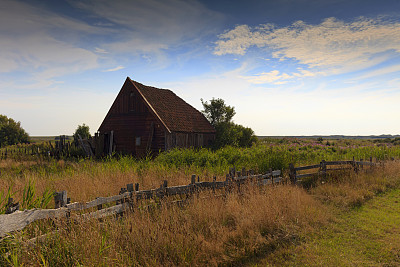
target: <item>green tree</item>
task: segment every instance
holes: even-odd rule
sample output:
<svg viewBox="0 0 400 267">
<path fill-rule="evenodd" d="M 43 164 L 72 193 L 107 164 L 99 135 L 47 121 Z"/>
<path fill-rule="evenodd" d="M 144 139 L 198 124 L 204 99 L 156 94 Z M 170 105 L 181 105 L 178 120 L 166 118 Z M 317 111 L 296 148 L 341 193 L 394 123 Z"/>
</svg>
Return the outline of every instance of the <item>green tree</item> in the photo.
<svg viewBox="0 0 400 267">
<path fill-rule="evenodd" d="M 79 140 L 78 134 L 79 135 L 80 135 L 82 139 L 87 139 L 91 137 L 89 126 L 85 125 L 85 123 L 82 124 L 84 125 L 78 125 L 77 130 L 76 128 L 74 135 L 73 133 L 74 140 Z"/>
<path fill-rule="evenodd" d="M 254 143 L 258 141 L 252 129 L 232 122 L 232 118 L 236 113 L 234 107 L 226 105 L 224 99 L 217 99 L 213 98 L 209 103 L 206 101 L 201 100 L 204 110 L 201 111 L 205 116 L 216 129 L 216 138 L 213 146 L 217 149 L 228 145 L 240 147 L 250 147 Z"/>
<path fill-rule="evenodd" d="M 206 100 L 205 103 L 202 98 L 201 101 L 204 109 L 202 112 L 214 127 L 221 123 L 230 123 L 233 117 L 236 113 L 233 107 L 226 105 L 224 100 L 219 98 L 217 99 L 213 98 L 209 104 Z"/>
<path fill-rule="evenodd" d="M 0 113 L 0 147 L 17 144 L 20 143 L 28 143 L 29 141 L 29 136 L 22 127 L 21 128 L 20 122 L 17 122 L 11 118 L 6 117 L 8 116 L 2 115 Z"/>
</svg>

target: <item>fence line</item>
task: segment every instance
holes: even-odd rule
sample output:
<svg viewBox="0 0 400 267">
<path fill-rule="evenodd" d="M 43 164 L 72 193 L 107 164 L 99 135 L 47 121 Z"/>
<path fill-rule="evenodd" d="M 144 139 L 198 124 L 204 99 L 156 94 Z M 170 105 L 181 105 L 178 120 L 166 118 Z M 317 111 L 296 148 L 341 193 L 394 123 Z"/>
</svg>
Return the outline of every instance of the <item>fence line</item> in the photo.
<svg viewBox="0 0 400 267">
<path fill-rule="evenodd" d="M 158 189 L 145 190 L 139 191 L 139 183 L 133 184 L 127 184 L 126 188 L 121 188 L 120 194 L 108 197 L 99 197 L 91 201 L 82 203 L 76 202 L 71 204 L 66 191 L 57 192 L 54 197 L 55 205 L 55 209 L 36 209 L 21 211 L 18 210 L 19 205 L 10 198 L 7 207 L 7 214 L 0 215 L 0 238 L 5 236 L 11 232 L 21 230 L 33 222 L 44 219 L 71 218 L 71 211 L 82 211 L 97 207 L 98 210 L 74 216 L 75 220 L 101 218 L 112 215 L 120 214 L 133 206 L 137 201 L 152 199 L 161 199 L 168 196 L 184 195 L 188 196 L 200 191 L 211 188 L 214 192 L 217 189 L 225 189 L 229 192 L 233 188 L 250 181 L 257 185 L 269 185 L 282 182 L 281 170 L 270 171 L 265 174 L 254 175 L 252 170 L 247 171 L 243 168 L 241 172 L 237 172 L 232 168 L 224 181 L 217 181 L 215 176 L 212 182 L 200 182 L 200 178 L 196 175 L 192 175 L 190 184 L 186 185 L 168 187 L 168 183 L 165 179 L 162 184 Z M 103 205 L 110 204 L 115 201 L 115 206 L 103 208 Z"/>
<path fill-rule="evenodd" d="M 57 158 L 66 157 L 70 157 L 73 151 L 82 148 L 85 153 L 85 149 L 89 144 L 88 140 L 83 139 L 81 143 L 70 140 L 66 135 L 60 135 L 53 140 L 49 140 L 49 141 L 38 144 L 33 143 L 31 144 L 17 144 L 17 146 L 12 147 L 0 148 L 0 159 L 5 159 L 18 157 L 23 156 L 30 156 L 53 157 Z"/>
<path fill-rule="evenodd" d="M 255 185 L 269 185 L 280 183 L 285 180 L 281 175 L 281 170 L 274 170 L 270 169 L 268 173 L 255 175 L 252 170 L 246 171 L 244 167 L 241 171 L 237 171 L 231 167 L 225 181 L 216 181 L 215 175 L 212 182 L 206 181 L 200 182 L 200 177 L 192 174 L 191 181 L 188 185 L 172 186 L 168 186 L 168 181 L 165 179 L 159 188 L 148 190 L 139 190 L 139 184 L 127 184 L 126 188 L 121 188 L 118 195 L 106 197 L 99 197 L 94 200 L 82 203 L 78 202 L 71 203 L 66 191 L 56 192 L 54 197 L 55 205 L 55 209 L 36 209 L 19 211 L 19 203 L 13 203 L 13 198 L 9 198 L 5 214 L 0 215 L 0 238 L 5 237 L 8 233 L 21 230 L 33 222 L 44 219 L 71 218 L 71 211 L 83 211 L 98 207 L 96 211 L 91 211 L 81 214 L 75 214 L 73 219 L 77 220 L 96 219 L 102 218 L 107 216 L 120 214 L 129 209 L 135 208 L 132 206 L 143 200 L 155 199 L 159 200 L 169 196 L 189 196 L 195 193 L 206 189 L 211 190 L 224 189 L 228 192 L 235 187 L 240 189 L 240 185 L 250 181 Z M 296 167 L 292 164 L 289 165 L 289 178 L 291 183 L 295 185 L 304 181 L 303 178 L 315 176 L 326 176 L 328 172 L 332 172 L 342 170 L 353 170 L 357 173 L 365 166 L 375 167 L 377 163 L 372 162 L 372 156 L 369 161 L 355 161 L 355 159 L 348 161 L 328 161 L 322 160 L 319 164 Z M 108 205 L 115 202 L 114 206 L 104 208 L 103 205 Z M 299 173 L 308 170 L 312 170 L 312 172 L 306 173 Z M 179 203 L 183 201 L 175 201 L 172 203 Z"/>
<path fill-rule="evenodd" d="M 353 156 L 353 160 L 343 161 L 328 161 L 322 160 L 319 164 L 297 167 L 292 164 L 289 165 L 289 177 L 292 184 L 297 184 L 303 182 L 302 178 L 312 177 L 317 175 L 320 176 L 326 176 L 328 172 L 343 170 L 353 170 L 357 173 L 365 166 L 369 166 L 371 167 L 376 166 L 377 163 L 372 161 L 372 157 L 370 157 L 369 161 L 364 161 L 361 158 L 360 161 L 356 161 Z M 300 171 L 304 171 L 306 170 L 312 170 L 312 173 L 299 173 Z M 330 168 L 328 166 L 340 166 L 338 167 Z"/>
</svg>

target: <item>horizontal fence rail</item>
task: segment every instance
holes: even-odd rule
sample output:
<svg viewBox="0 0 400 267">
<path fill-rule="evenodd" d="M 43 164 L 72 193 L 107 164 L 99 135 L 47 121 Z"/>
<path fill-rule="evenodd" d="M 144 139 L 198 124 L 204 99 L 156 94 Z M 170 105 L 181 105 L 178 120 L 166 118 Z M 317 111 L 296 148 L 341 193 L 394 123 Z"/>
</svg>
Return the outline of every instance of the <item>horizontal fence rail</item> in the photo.
<svg viewBox="0 0 400 267">
<path fill-rule="evenodd" d="M 372 157 L 370 157 L 369 161 L 363 161 L 363 159 L 356 161 L 353 157 L 353 160 L 341 161 L 327 161 L 323 160 L 318 164 L 306 166 L 296 167 L 292 164 L 289 165 L 289 177 L 292 184 L 297 184 L 302 182 L 304 178 L 315 176 L 326 176 L 330 172 L 348 170 L 353 170 L 357 173 L 365 166 L 369 166 L 371 167 L 376 166 L 377 163 L 372 161 Z M 303 171 L 307 171 L 307 173 L 299 173 Z"/>
<path fill-rule="evenodd" d="M 190 184 L 178 186 L 168 186 L 166 179 L 159 188 L 148 190 L 139 190 L 139 184 L 127 184 L 126 188 L 121 188 L 120 193 L 117 195 L 106 197 L 99 197 L 92 201 L 80 203 L 80 202 L 71 203 L 66 191 L 57 192 L 54 197 L 55 205 L 55 209 L 36 209 L 20 211 L 15 207 L 19 207 L 18 203 L 13 203 L 13 199 L 9 199 L 8 207 L 14 207 L 13 209 L 7 209 L 9 214 L 4 214 L 0 215 L 0 238 L 6 236 L 8 233 L 21 230 L 30 224 L 36 221 L 46 219 L 70 218 L 75 220 L 96 219 L 102 218 L 107 216 L 120 214 L 133 207 L 134 204 L 141 200 L 160 199 L 169 196 L 183 195 L 188 196 L 200 191 L 208 189 L 227 189 L 227 192 L 234 187 L 241 187 L 239 186 L 251 180 L 256 185 L 269 185 L 282 182 L 281 171 L 279 170 L 272 171 L 272 168 L 267 174 L 253 174 L 253 171 L 248 171 L 244 170 L 236 172 L 233 167 L 226 176 L 226 181 L 217 181 L 215 176 L 212 182 L 200 182 L 200 178 L 196 175 L 192 175 Z M 84 211 L 90 210 L 86 213 L 71 215 L 71 211 Z M 104 208 L 103 205 L 111 206 L 115 202 L 114 206 Z M 89 211 L 95 208 L 99 209 L 95 211 Z"/>
</svg>

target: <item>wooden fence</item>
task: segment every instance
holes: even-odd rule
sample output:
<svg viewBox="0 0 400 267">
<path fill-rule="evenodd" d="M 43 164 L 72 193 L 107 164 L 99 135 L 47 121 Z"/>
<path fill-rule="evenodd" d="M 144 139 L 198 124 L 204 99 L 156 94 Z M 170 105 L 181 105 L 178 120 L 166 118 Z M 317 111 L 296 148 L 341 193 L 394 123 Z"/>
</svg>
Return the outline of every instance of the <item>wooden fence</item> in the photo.
<svg viewBox="0 0 400 267">
<path fill-rule="evenodd" d="M 21 230 L 30 224 L 36 221 L 46 219 L 69 218 L 76 220 L 100 218 L 112 215 L 120 214 L 127 210 L 132 209 L 139 201 L 149 199 L 155 199 L 159 200 L 169 196 L 183 195 L 188 196 L 205 189 L 213 190 L 224 189 L 228 192 L 234 188 L 240 188 L 240 185 L 250 181 L 255 185 L 269 185 L 282 182 L 281 170 L 270 171 L 265 174 L 254 175 L 252 170 L 248 171 L 244 170 L 236 171 L 233 167 L 226 176 L 226 181 L 217 181 L 215 176 L 212 182 L 201 182 L 198 176 L 192 175 L 190 184 L 178 186 L 168 186 L 166 179 L 159 188 L 148 190 L 139 190 L 139 184 L 127 184 L 126 188 L 122 188 L 118 195 L 106 197 L 100 197 L 88 202 L 82 203 L 71 203 L 66 191 L 58 192 L 54 195 L 55 209 L 36 209 L 19 211 L 19 205 L 10 198 L 7 207 L 7 214 L 0 215 L 0 237 L 4 237 L 11 232 Z M 72 211 L 80 211 L 72 216 Z M 179 204 L 179 200 L 174 202 Z M 98 208 L 94 212 L 93 208 Z M 116 204 L 110 207 L 114 203 Z"/>
<path fill-rule="evenodd" d="M 334 171 L 345 170 L 353 170 L 357 173 L 359 170 L 364 168 L 364 166 L 368 166 L 372 167 L 377 164 L 372 161 L 372 157 L 370 157 L 369 161 L 364 161 L 361 158 L 360 161 L 356 161 L 355 159 L 347 161 L 327 161 L 323 160 L 318 164 L 306 166 L 296 167 L 292 164 L 289 165 L 289 177 L 292 184 L 298 184 L 302 182 L 304 178 L 315 176 L 325 176 L 329 173 Z M 303 173 L 303 171 L 308 171 L 307 173 Z"/>
<path fill-rule="evenodd" d="M 69 218 L 76 220 L 82 220 L 100 218 L 112 215 L 117 215 L 139 206 L 140 201 L 147 200 L 160 200 L 169 196 L 186 196 L 185 200 L 176 200 L 171 203 L 178 204 L 187 201 L 187 197 L 202 190 L 212 190 L 225 189 L 226 193 L 235 188 L 240 189 L 241 185 L 247 182 L 252 182 L 252 185 L 269 185 L 285 181 L 281 174 L 281 170 L 274 170 L 270 169 L 266 174 L 261 174 L 255 175 L 252 170 L 246 171 L 244 168 L 240 171 L 236 171 L 235 168 L 231 168 L 226 176 L 226 181 L 216 181 L 216 177 L 213 177 L 212 181 L 205 181 L 201 182 L 198 176 L 192 174 L 191 181 L 188 185 L 172 186 L 168 186 L 168 182 L 164 180 L 161 186 L 157 189 L 145 190 L 139 190 L 139 184 L 127 184 L 126 188 L 121 188 L 118 195 L 106 197 L 99 197 L 91 201 L 82 203 L 76 202 L 71 204 L 66 191 L 58 192 L 54 195 L 55 209 L 36 209 L 19 211 L 19 203 L 13 203 L 13 199 L 9 199 L 6 209 L 6 214 L 0 215 L 0 239 L 11 232 L 21 230 L 30 224 L 36 221 L 46 219 Z M 318 164 L 306 166 L 296 167 L 292 164 L 289 165 L 289 178 L 291 183 L 295 185 L 301 183 L 304 178 L 314 176 L 325 176 L 330 172 L 345 170 L 353 170 L 357 172 L 367 166 L 371 168 L 377 164 L 373 162 L 371 157 L 369 161 L 355 161 L 353 157 L 353 160 L 347 161 L 322 161 Z M 309 171 L 304 174 L 303 171 Z M 75 211 L 79 211 L 72 214 Z"/>
<path fill-rule="evenodd" d="M 89 140 L 83 139 L 78 135 L 79 137 L 76 141 L 72 140 L 68 140 L 68 136 L 62 135 L 57 137 L 53 140 L 45 142 L 38 144 L 21 144 L 5 148 L 0 148 L 0 159 L 17 158 L 23 156 L 32 156 L 42 158 L 48 158 L 52 157 L 56 158 L 71 157 L 83 156 L 92 157 L 94 156 L 93 152 L 94 148 L 93 149 L 94 138 Z M 82 150 L 81 154 L 78 150 Z"/>
</svg>

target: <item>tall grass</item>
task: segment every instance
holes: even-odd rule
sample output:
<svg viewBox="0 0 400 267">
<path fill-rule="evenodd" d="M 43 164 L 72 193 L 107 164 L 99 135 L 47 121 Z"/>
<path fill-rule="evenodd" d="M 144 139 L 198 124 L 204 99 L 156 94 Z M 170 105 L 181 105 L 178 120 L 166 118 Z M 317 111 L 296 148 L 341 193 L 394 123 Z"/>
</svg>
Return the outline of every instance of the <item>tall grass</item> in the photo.
<svg viewBox="0 0 400 267">
<path fill-rule="evenodd" d="M 204 192 L 194 197 L 191 203 L 184 207 L 162 205 L 159 209 L 136 209 L 134 213 L 129 213 L 120 219 L 110 218 L 100 221 L 92 221 L 76 223 L 61 221 L 55 222 L 61 231 L 37 241 L 33 246 L 21 246 L 20 239 L 28 238 L 17 234 L 3 249 L 10 252 L 0 265 L 13 261 L 23 264 L 53 266 L 195 266 L 240 265 L 250 263 L 257 257 L 272 254 L 278 248 L 301 243 L 305 236 L 321 230 L 334 219 L 335 214 L 332 210 L 332 205 L 342 208 L 350 209 L 361 205 L 376 194 L 391 188 L 400 187 L 400 163 L 391 163 L 384 169 L 378 169 L 374 172 L 355 174 L 350 173 L 332 177 L 309 191 L 300 188 L 287 185 L 264 187 L 242 187 L 240 195 L 233 192 L 223 197 L 216 197 L 210 192 Z"/>
<path fill-rule="evenodd" d="M 235 265 L 245 263 L 260 254 L 273 252 L 276 247 L 291 243 L 301 242 L 301 236 L 326 223 L 332 215 L 329 210 L 330 205 L 351 208 L 359 206 L 377 193 L 400 186 L 399 165 L 393 163 L 384 169 L 371 174 L 344 174 L 330 179 L 309 190 L 283 185 L 259 189 L 249 188 L 243 191 L 244 195 L 229 194 L 224 198 L 216 198 L 205 192 L 194 198 L 193 203 L 184 208 L 169 208 L 163 207 L 151 211 L 139 210 L 120 219 L 110 218 L 103 221 L 93 221 L 79 223 L 56 221 L 60 231 L 37 243 L 32 247 L 21 246 L 27 234 L 41 231 L 24 231 L 11 237 L 9 241 L 0 243 L 0 249 L 4 256 L 0 256 L 0 266 L 8 266 L 18 264 L 52 266 L 99 266 L 118 265 L 125 266 L 140 265 L 147 266 L 170 265 Z M 286 169 L 290 162 L 299 165 L 319 162 L 323 159 L 334 160 L 375 157 L 381 159 L 400 156 L 400 148 L 396 146 L 376 146 L 370 143 L 354 144 L 336 143 L 335 145 L 310 141 L 293 140 L 279 144 L 266 142 L 250 148 L 242 149 L 228 147 L 215 151 L 204 149 L 176 149 L 161 154 L 154 159 L 136 159 L 131 157 L 107 158 L 101 161 L 83 159 L 74 161 L 60 160 L 18 161 L 7 159 L 0 162 L 0 202 L 4 203 L 10 194 L 26 208 L 49 205 L 50 192 L 66 190 L 73 201 L 88 201 L 100 196 L 114 195 L 127 183 L 140 183 L 141 189 L 158 187 L 164 180 L 168 180 L 170 185 L 188 184 L 192 173 L 200 174 L 201 180 L 217 175 L 221 180 L 230 166 L 243 167 L 261 172 L 270 169 Z M 200 197 L 209 197 L 206 201 Z"/>
<path fill-rule="evenodd" d="M 128 214 L 122 219 L 108 219 L 102 222 L 92 221 L 67 226 L 60 222 L 60 231 L 46 240 L 38 242 L 34 246 L 21 249 L 14 248 L 10 250 L 16 251 L 18 260 L 23 263 L 37 265 L 45 263 L 49 266 L 108 266 L 112 265 L 123 266 L 180 266 L 185 265 L 196 266 L 201 265 L 216 266 L 223 263 L 236 264 L 245 262 L 260 251 L 297 238 L 300 231 L 325 222 L 327 218 L 326 210 L 301 189 L 288 186 L 278 186 L 269 188 L 244 190 L 244 195 L 228 194 L 226 198 L 217 198 L 205 193 L 193 199 L 193 203 L 184 208 L 164 206 L 153 211 L 138 210 L 134 213 Z"/>
<path fill-rule="evenodd" d="M 81 158 L 70 160 L 42 159 L 21 161 L 10 159 L 0 161 L 0 192 L 4 195 L 11 186 L 17 200 L 23 198 L 23 189 L 29 181 L 34 182 L 37 192 L 40 196 L 47 190 L 57 191 L 66 190 L 73 201 L 88 201 L 99 196 L 113 195 L 119 192 L 120 188 L 129 183 L 139 183 L 141 189 L 148 189 L 157 187 L 166 179 L 170 185 L 189 184 L 191 174 L 198 174 L 202 180 L 210 179 L 214 176 L 222 180 L 230 167 L 252 169 L 259 173 L 268 171 L 270 168 L 286 170 L 291 162 L 296 166 L 317 163 L 323 159 L 328 160 L 348 160 L 353 158 L 360 159 L 367 159 L 371 156 L 380 160 L 391 158 L 400 158 L 400 146 L 378 145 L 365 141 L 331 141 L 317 142 L 313 140 L 289 139 L 273 140 L 268 139 L 250 148 L 242 148 L 226 147 L 215 151 L 207 149 L 175 149 L 162 153 L 153 159 L 149 158 L 137 159 L 129 156 L 111 157 L 99 161 Z"/>
<path fill-rule="evenodd" d="M 227 147 L 214 151 L 207 149 L 176 149 L 160 154 L 155 160 L 156 163 L 161 163 L 170 167 L 181 168 L 197 168 L 211 170 L 216 173 L 222 174 L 230 167 L 235 166 L 240 168 L 245 167 L 261 172 L 265 172 L 270 168 L 282 170 L 287 169 L 290 163 L 297 165 L 313 163 L 317 163 L 323 160 L 349 160 L 353 158 L 358 159 L 368 159 L 372 157 L 378 160 L 385 160 L 392 157 L 396 158 L 400 158 L 400 146 L 387 146 L 383 145 L 379 146 L 372 143 L 365 145 L 358 146 L 354 145 L 329 145 L 306 141 L 299 141 L 295 139 L 289 144 L 259 144 L 249 148 L 243 148 Z"/>
</svg>

